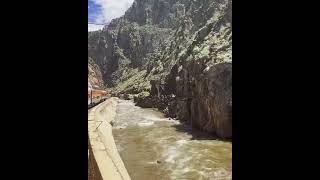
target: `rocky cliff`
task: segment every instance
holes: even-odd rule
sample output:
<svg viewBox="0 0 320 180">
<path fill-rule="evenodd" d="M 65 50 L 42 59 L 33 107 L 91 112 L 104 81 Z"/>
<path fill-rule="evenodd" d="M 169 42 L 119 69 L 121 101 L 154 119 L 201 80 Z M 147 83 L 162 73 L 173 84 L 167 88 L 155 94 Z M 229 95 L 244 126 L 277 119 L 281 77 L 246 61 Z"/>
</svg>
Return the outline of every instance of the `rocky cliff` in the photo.
<svg viewBox="0 0 320 180">
<path fill-rule="evenodd" d="M 100 68 L 94 61 L 92 58 L 88 58 L 88 82 L 92 85 L 97 86 L 101 88 L 105 87 L 104 86 L 104 82 L 102 76 L 102 74 Z"/>
<path fill-rule="evenodd" d="M 189 0 L 136 0 L 128 11 L 121 18 L 115 19 L 101 31 L 89 33 L 89 56 L 95 60 L 100 68 L 105 84 L 116 94 L 135 94 L 135 100 L 138 105 L 146 107 L 157 107 L 168 115 L 190 124 L 194 127 L 213 133 L 224 138 L 232 138 L 232 57 L 232 0 L 203 0 L 199 1 Z"/>
</svg>

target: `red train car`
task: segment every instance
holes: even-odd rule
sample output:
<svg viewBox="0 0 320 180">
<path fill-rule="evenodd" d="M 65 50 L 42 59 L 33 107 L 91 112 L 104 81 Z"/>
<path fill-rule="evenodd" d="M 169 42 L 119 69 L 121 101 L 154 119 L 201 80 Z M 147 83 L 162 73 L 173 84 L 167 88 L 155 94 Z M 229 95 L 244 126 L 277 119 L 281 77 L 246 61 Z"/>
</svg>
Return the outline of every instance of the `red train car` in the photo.
<svg viewBox="0 0 320 180">
<path fill-rule="evenodd" d="M 103 101 L 107 98 L 107 92 L 105 90 L 101 90 L 98 86 L 91 86 L 90 82 L 88 85 L 88 105 L 91 106 L 95 105 Z"/>
</svg>

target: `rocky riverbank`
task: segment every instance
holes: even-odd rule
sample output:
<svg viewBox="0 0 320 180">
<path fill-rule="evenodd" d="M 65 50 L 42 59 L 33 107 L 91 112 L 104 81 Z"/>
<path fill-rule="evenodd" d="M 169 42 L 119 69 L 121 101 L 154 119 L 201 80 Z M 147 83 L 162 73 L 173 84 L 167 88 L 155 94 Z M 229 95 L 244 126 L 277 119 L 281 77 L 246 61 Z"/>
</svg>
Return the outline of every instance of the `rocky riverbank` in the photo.
<svg viewBox="0 0 320 180">
<path fill-rule="evenodd" d="M 213 133 L 222 138 L 232 138 L 232 67 L 230 63 L 225 63 L 214 66 L 201 76 L 192 76 L 188 73 L 185 73 L 185 77 L 180 79 L 186 79 L 182 82 L 178 81 L 173 88 L 177 90 L 172 94 L 167 95 L 162 93 L 167 92 L 165 85 L 160 84 L 160 80 L 152 83 L 152 92 L 150 96 L 135 98 L 135 101 L 138 106 L 145 107 L 152 107 L 157 108 L 167 115 L 169 117 L 176 118 L 189 124 L 192 126 L 207 132 Z M 187 76 L 191 76 L 194 80 L 190 82 Z M 193 83 L 189 85 L 184 85 L 184 83 Z"/>
<path fill-rule="evenodd" d="M 125 99 L 134 99 L 137 105 L 144 107 L 155 107 L 162 111 L 168 116 L 178 119 L 189 124 L 193 127 L 209 132 L 223 138 L 232 138 L 232 0 L 204 0 L 200 1 L 182 0 L 135 0 L 133 4 L 123 16 L 114 20 L 101 31 L 89 33 L 89 55 L 99 67 L 105 84 L 113 95 L 120 96 Z"/>
</svg>

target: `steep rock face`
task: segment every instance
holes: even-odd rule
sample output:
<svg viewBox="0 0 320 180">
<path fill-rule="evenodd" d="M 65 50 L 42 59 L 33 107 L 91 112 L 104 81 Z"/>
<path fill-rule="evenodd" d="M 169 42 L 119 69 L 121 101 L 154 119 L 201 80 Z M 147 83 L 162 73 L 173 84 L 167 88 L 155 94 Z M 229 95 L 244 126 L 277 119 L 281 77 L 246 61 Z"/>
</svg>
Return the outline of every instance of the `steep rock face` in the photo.
<svg viewBox="0 0 320 180">
<path fill-rule="evenodd" d="M 208 18 L 202 27 L 195 31 L 191 30 L 196 26 L 191 19 L 186 18 L 182 21 L 180 26 L 170 40 L 170 45 L 163 51 L 162 58 L 159 62 L 160 65 L 152 65 L 150 72 L 152 74 L 160 69 L 162 69 L 152 77 L 158 80 L 151 81 L 151 97 L 143 98 L 150 104 L 157 104 L 160 98 L 165 100 L 167 107 L 163 108 L 162 102 L 157 106 L 170 116 L 175 117 L 190 124 L 192 126 L 213 133 L 222 138 L 232 138 L 232 51 L 232 41 L 231 18 L 232 6 L 231 1 L 224 1 L 224 3 L 215 4 L 202 11 L 205 14 L 213 13 L 212 17 Z M 161 96 L 174 97 L 176 98 L 165 98 Z M 144 104 L 139 100 L 137 104 Z M 167 69 L 160 67 L 168 67 Z"/>
<path fill-rule="evenodd" d="M 177 84 L 176 113 L 177 118 L 188 122 L 193 126 L 203 130 L 217 134 L 219 137 L 228 138 L 232 138 L 232 67 L 230 63 L 221 63 L 212 67 L 206 72 L 200 75 L 198 74 L 193 74 L 197 66 L 189 66 L 185 69 L 192 73 L 184 73 L 182 80 Z"/>
<path fill-rule="evenodd" d="M 92 60 L 94 59 L 89 58 L 88 61 L 88 82 L 92 85 L 97 86 L 102 88 L 103 86 L 104 88 L 104 83 L 102 78 L 102 74 L 100 70 L 100 67 Z"/>
<path fill-rule="evenodd" d="M 104 80 L 108 87 L 116 94 L 136 94 L 134 98 L 138 105 L 145 107 L 157 107 L 169 116 L 177 118 L 188 123 L 194 127 L 213 133 L 224 138 L 232 138 L 232 17 L 232 0 L 203 0 L 199 1 L 189 0 L 136 0 L 123 17 L 114 20 L 103 30 L 89 34 L 89 43 L 92 47 L 89 51 L 89 56 L 95 59 L 102 71 Z"/>
<path fill-rule="evenodd" d="M 177 110 L 176 114 L 178 119 L 184 120 L 188 122 L 192 125 L 206 131 L 214 133 L 223 138 L 232 138 L 232 87 L 231 40 L 231 7 L 227 5 L 219 17 L 208 20 L 207 24 L 197 32 L 195 40 L 188 48 L 187 53 L 182 55 L 177 64 L 178 68 L 177 72 L 175 92 L 177 96 Z"/>
<path fill-rule="evenodd" d="M 108 87 L 115 87 L 121 82 L 131 77 L 131 71 L 145 69 L 146 64 L 153 60 L 159 53 L 166 44 L 166 40 L 175 31 L 173 30 L 179 26 L 180 19 L 186 15 L 186 8 L 189 7 L 189 11 L 194 10 L 191 7 L 192 1 L 188 0 L 136 0 L 133 4 L 122 17 L 112 20 L 110 24 L 101 31 L 94 32 L 90 32 L 88 36 L 89 46 L 89 57 L 93 58 L 101 68 L 103 75 L 103 79 Z M 150 89 L 150 84 L 144 84 L 144 89 Z"/>
</svg>

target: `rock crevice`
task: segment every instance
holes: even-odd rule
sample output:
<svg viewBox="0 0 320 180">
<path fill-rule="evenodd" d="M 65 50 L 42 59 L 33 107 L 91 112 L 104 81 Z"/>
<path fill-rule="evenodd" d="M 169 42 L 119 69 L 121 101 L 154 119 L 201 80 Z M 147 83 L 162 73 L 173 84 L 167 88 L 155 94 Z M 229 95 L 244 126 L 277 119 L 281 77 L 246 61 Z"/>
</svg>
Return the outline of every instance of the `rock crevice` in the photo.
<svg viewBox="0 0 320 180">
<path fill-rule="evenodd" d="M 137 104 L 143 107 L 157 107 L 169 116 L 174 117 L 204 131 L 210 132 L 224 138 L 232 138 L 232 15 L 232 0 L 204 0 L 200 1 L 186 0 L 136 0 L 133 4 L 121 18 L 115 19 L 101 31 L 89 33 L 89 55 L 97 63 L 100 68 L 104 83 L 114 95 L 127 94 L 126 99 L 134 99 Z"/>
</svg>

